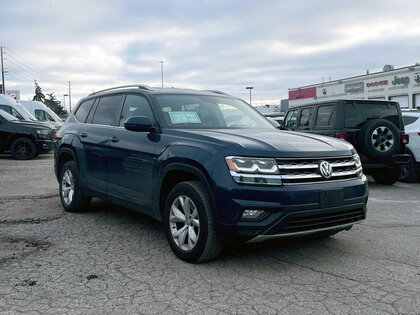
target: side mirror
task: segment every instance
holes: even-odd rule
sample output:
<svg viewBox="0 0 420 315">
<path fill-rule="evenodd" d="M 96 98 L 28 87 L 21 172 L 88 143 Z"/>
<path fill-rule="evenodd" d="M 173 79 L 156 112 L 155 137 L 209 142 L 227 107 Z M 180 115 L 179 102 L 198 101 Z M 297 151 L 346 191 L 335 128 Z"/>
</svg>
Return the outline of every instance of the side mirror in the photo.
<svg viewBox="0 0 420 315">
<path fill-rule="evenodd" d="M 131 131 L 142 132 L 149 132 L 153 130 L 152 122 L 150 118 L 149 117 L 141 116 L 132 116 L 127 119 L 124 124 L 124 128 Z"/>
</svg>

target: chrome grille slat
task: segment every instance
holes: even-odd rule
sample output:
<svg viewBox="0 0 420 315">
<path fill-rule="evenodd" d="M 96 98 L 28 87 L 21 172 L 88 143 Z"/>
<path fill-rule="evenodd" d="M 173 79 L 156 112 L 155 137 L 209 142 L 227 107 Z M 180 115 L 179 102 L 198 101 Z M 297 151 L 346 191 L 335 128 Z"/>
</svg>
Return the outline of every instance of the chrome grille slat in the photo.
<svg viewBox="0 0 420 315">
<path fill-rule="evenodd" d="M 276 159 L 283 184 L 287 185 L 290 184 L 296 184 L 318 182 L 327 182 L 352 179 L 357 178 L 358 170 L 352 156 L 346 156 L 342 157 L 314 158 L 297 158 L 293 159 L 281 158 Z M 320 175 L 318 171 L 319 163 L 326 160 L 331 165 L 332 169 L 331 177 L 327 179 Z"/>
</svg>

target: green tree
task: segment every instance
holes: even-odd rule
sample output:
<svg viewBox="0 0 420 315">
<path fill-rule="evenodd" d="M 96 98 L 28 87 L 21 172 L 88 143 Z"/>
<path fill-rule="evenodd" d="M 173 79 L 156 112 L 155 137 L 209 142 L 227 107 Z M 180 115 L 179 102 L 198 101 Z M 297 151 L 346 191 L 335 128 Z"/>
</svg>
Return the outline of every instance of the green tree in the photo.
<svg viewBox="0 0 420 315">
<path fill-rule="evenodd" d="M 44 102 L 45 100 L 45 95 L 43 93 L 41 88 L 38 84 L 36 80 L 34 80 L 35 84 L 35 94 L 33 98 L 34 101 L 39 101 Z"/>
<path fill-rule="evenodd" d="M 53 92 L 45 94 L 49 97 L 44 99 L 44 104 L 46 105 L 59 116 L 62 117 L 66 117 L 68 114 L 67 110 L 65 110 L 61 104 L 61 101 L 57 100 L 55 94 L 54 96 L 54 92 Z"/>
</svg>

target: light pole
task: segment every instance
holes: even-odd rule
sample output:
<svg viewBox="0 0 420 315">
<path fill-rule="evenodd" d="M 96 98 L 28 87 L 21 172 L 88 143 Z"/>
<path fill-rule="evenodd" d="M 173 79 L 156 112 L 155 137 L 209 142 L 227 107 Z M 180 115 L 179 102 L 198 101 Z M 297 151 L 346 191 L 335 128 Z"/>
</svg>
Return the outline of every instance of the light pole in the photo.
<svg viewBox="0 0 420 315">
<path fill-rule="evenodd" d="M 163 89 L 163 65 L 164 61 L 162 60 L 158 62 L 161 64 L 161 86 Z"/>
<path fill-rule="evenodd" d="M 248 89 L 249 89 L 250 97 L 249 95 L 250 102 L 249 100 L 250 105 L 252 105 L 251 90 L 254 88 L 251 86 L 245 88 Z"/>
<path fill-rule="evenodd" d="M 63 94 L 63 104 L 64 110 L 66 108 L 65 105 L 65 97 L 70 95 L 68 94 Z"/>
</svg>

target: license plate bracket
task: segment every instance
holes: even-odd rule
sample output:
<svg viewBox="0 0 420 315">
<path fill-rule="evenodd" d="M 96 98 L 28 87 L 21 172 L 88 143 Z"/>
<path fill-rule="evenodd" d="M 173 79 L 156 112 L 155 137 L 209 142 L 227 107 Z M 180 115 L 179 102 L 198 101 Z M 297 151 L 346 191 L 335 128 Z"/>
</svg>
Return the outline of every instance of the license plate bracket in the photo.
<svg viewBox="0 0 420 315">
<path fill-rule="evenodd" d="M 330 190 L 321 190 L 320 193 L 320 207 L 322 208 L 326 208 L 340 206 L 344 204 L 344 199 L 343 190 L 341 189 L 332 189 Z"/>
</svg>

